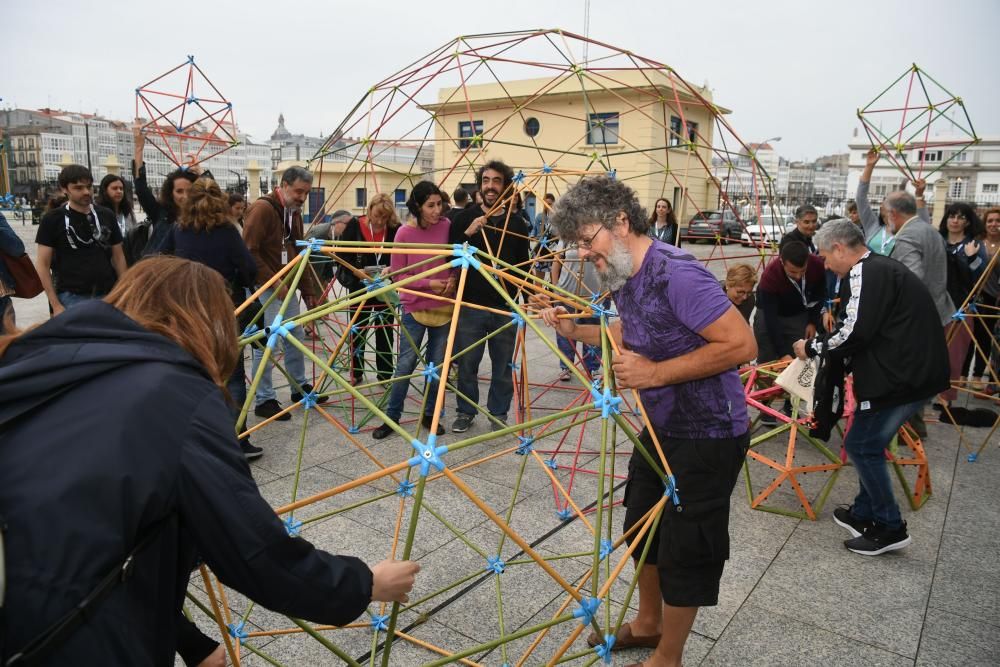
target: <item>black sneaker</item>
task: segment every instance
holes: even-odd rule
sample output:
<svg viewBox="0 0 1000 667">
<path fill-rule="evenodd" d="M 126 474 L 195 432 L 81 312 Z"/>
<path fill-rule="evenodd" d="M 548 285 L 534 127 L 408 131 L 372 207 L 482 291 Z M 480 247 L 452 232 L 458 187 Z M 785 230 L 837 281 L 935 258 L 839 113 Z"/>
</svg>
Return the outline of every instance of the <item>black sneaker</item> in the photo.
<svg viewBox="0 0 1000 667">
<path fill-rule="evenodd" d="M 777 418 L 771 414 L 762 412 L 761 411 L 759 423 L 764 426 L 772 427 L 777 425 Z"/>
<path fill-rule="evenodd" d="M 432 423 L 432 416 L 428 415 L 423 415 L 421 422 L 422 427 L 428 430 L 428 432 L 431 427 Z M 440 421 L 436 430 L 436 435 L 441 436 L 445 434 L 445 430 Z"/>
<path fill-rule="evenodd" d="M 490 429 L 494 432 L 502 430 L 508 428 L 509 426 L 506 420 L 506 417 L 495 417 L 496 421 L 492 419 L 490 421 Z"/>
<path fill-rule="evenodd" d="M 377 440 L 383 439 L 394 433 L 393 429 L 387 424 L 383 424 L 372 432 L 372 437 Z"/>
<path fill-rule="evenodd" d="M 451 431 L 454 433 L 465 433 L 471 426 L 476 415 L 468 415 L 461 412 L 453 422 Z"/>
<path fill-rule="evenodd" d="M 261 457 L 264 449 L 255 446 L 250 443 L 248 438 L 242 438 L 239 442 L 242 451 L 246 459 L 249 461 L 257 459 Z"/>
<path fill-rule="evenodd" d="M 912 541 L 906 530 L 906 522 L 904 521 L 899 529 L 891 530 L 884 526 L 877 524 L 865 531 L 863 535 L 844 541 L 845 546 L 851 551 L 860 555 L 875 556 L 891 551 L 901 549 L 909 545 Z"/>
<path fill-rule="evenodd" d="M 842 506 L 834 509 L 833 518 L 835 523 L 849 531 L 854 538 L 860 537 L 867 530 L 874 526 L 874 522 L 859 519 L 854 517 L 849 506 Z"/>
<path fill-rule="evenodd" d="M 276 399 L 270 399 L 256 406 L 254 412 L 256 416 L 264 419 L 268 419 L 277 415 L 283 410 L 281 406 Z M 277 417 L 277 421 L 287 421 L 291 419 L 291 413 L 284 413 Z"/>
<path fill-rule="evenodd" d="M 302 385 L 303 392 L 302 393 L 294 391 L 291 392 L 290 397 L 292 403 L 296 403 L 301 401 L 305 394 L 311 393 L 313 390 L 313 385 L 306 383 Z M 321 396 L 317 396 L 316 404 L 325 404 L 329 401 L 329 397 Z"/>
</svg>

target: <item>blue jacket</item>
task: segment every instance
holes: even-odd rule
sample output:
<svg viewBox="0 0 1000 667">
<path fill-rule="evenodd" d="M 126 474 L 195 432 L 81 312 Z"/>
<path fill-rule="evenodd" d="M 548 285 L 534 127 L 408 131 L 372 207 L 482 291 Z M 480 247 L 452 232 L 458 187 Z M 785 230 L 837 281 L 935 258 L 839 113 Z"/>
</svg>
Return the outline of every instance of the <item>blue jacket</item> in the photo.
<svg viewBox="0 0 1000 667">
<path fill-rule="evenodd" d="M 14 341 L 0 360 L 0 512 L 7 527 L 4 535 L 8 591 L 0 617 L 0 664 L 79 602 L 150 532 L 157 537 L 135 556 L 132 578 L 116 586 L 91 614 L 42 664 L 173 665 L 178 617 L 189 575 L 198 554 L 226 584 L 275 612 L 339 626 L 358 618 L 371 600 L 372 574 L 356 557 L 336 557 L 316 549 L 306 539 L 290 537 L 278 516 L 261 496 L 235 438 L 232 419 L 220 391 L 188 353 L 168 339 L 143 328 L 107 303 L 93 300 L 52 319 Z"/>
</svg>

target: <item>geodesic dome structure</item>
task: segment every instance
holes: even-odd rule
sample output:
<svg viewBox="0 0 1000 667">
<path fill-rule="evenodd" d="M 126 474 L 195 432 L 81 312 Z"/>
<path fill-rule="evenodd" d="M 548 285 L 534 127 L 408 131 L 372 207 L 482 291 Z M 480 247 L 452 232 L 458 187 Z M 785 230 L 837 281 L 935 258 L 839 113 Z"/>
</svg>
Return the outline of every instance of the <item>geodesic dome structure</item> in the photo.
<svg viewBox="0 0 1000 667">
<path fill-rule="evenodd" d="M 504 264 L 497 248 L 422 245 L 419 251 L 448 262 L 404 279 L 390 272 L 365 277 L 365 287 L 348 294 L 331 283 L 320 304 L 294 318 L 256 319 L 243 333 L 241 345 L 258 347 L 300 393 L 282 365 L 278 341 L 302 351 L 312 366 L 315 391 L 285 409 L 296 419 L 284 426 L 273 418 L 245 426 L 259 376 L 253 380 L 238 429 L 246 434 L 292 441 L 290 484 L 268 496 L 289 530 L 333 552 L 359 555 L 371 564 L 387 557 L 417 559 L 423 568 L 409 604 L 371 604 L 368 616 L 344 628 L 321 627 L 259 609 L 219 584 L 204 567 L 188 596 L 217 622 L 233 662 L 285 664 L 288 655 L 306 665 L 334 657 L 348 664 L 534 664 L 540 661 L 609 662 L 610 640 L 633 604 L 633 549 L 618 532 L 625 474 L 623 457 L 637 448 L 664 477 L 664 498 L 634 529 L 635 538 L 655 529 L 664 509 L 684 502 L 659 445 L 644 451 L 636 436 L 647 422 L 637 393 L 617 391 L 609 363 L 615 343 L 607 328 L 615 314 L 603 295 L 562 290 L 531 269 L 536 261 L 556 258 L 562 252 L 543 231 L 533 240 L 537 254 L 523 265 Z M 649 204 L 662 195 L 673 203 L 681 226 L 700 212 L 727 210 L 742 227 L 770 204 L 770 179 L 705 89 L 690 85 L 671 68 L 627 51 L 557 30 L 459 37 L 370 88 L 309 164 L 329 211 L 342 207 L 359 213 L 372 192 L 394 193 L 398 203 L 418 180 L 431 179 L 447 190 L 475 182 L 475 172 L 491 159 L 502 159 L 517 175 L 494 209 L 505 210 L 504 238 L 515 238 L 509 223 L 518 201 L 539 213 L 544 192 L 560 193 L 581 178 L 602 173 L 627 182 Z M 516 391 L 509 426 L 482 413 L 483 427 L 464 434 L 435 435 L 458 389 L 447 377 L 452 360 L 469 352 L 455 346 L 460 308 L 483 308 L 464 301 L 465 278 L 476 271 L 505 299 L 504 316 L 517 341 L 510 368 Z M 400 346 L 414 344 L 399 327 L 398 299 L 412 281 L 450 271 L 459 275 L 444 363 L 438 368 L 423 358 L 409 377 L 351 383 L 352 337 L 372 328 L 390 328 Z M 536 299 L 565 304 L 602 322 L 602 369 L 595 374 L 562 353 L 534 315 Z M 348 268 L 337 252 L 374 252 L 372 245 L 319 240 L 302 243 L 301 253 L 253 297 L 281 283 L 293 300 L 299 280 L 331 263 Z M 768 250 L 732 251 L 725 247 L 733 231 L 721 228 L 711 237 L 713 262 L 746 258 L 763 263 Z M 732 202 L 720 187 L 720 174 L 744 175 L 755 185 L 751 202 Z M 396 423 L 385 414 L 387 388 L 398 381 L 412 384 L 404 416 Z M 332 456 L 330 476 L 310 476 L 303 464 Z M 367 432 L 378 423 L 388 423 L 394 436 L 372 443 Z M 359 326 L 358 313 L 375 303 L 382 321 Z M 603 640 L 594 650 L 577 639 L 593 630 Z M 557 359 L 571 369 L 569 382 L 555 381 Z M 434 405 L 432 424 L 424 428 L 420 418 L 426 404 Z M 437 395 L 430 395 L 430 378 L 442 379 Z M 459 633 L 455 628 L 472 617 L 476 626 Z M 398 250 L 387 242 L 379 250 L 390 254 Z"/>
</svg>

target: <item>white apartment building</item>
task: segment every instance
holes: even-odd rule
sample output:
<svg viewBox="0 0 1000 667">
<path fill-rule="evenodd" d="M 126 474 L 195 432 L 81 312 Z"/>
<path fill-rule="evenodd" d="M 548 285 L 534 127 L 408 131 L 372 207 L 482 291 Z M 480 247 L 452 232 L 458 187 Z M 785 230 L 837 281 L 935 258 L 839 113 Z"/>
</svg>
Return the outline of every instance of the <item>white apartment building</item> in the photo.
<svg viewBox="0 0 1000 667">
<path fill-rule="evenodd" d="M 961 141 L 961 137 L 943 134 L 932 136 L 929 140 L 930 147 L 924 148 L 923 142 L 906 145 L 902 154 L 913 171 L 918 172 L 921 159 L 928 186 L 925 195 L 928 201 L 933 201 L 935 194 L 934 185 L 942 178 L 947 179 L 947 201 L 965 201 L 981 206 L 992 206 L 1000 204 L 1000 137 L 985 137 L 964 151 L 960 151 L 961 146 L 933 146 Z M 869 197 L 873 201 L 880 201 L 888 193 L 902 185 L 906 178 L 893 162 L 883 157 L 873 171 Z M 850 151 L 847 190 L 851 197 L 855 193 L 859 178 L 864 168 L 866 157 L 870 144 L 864 136 L 856 134 L 849 145 Z"/>
</svg>

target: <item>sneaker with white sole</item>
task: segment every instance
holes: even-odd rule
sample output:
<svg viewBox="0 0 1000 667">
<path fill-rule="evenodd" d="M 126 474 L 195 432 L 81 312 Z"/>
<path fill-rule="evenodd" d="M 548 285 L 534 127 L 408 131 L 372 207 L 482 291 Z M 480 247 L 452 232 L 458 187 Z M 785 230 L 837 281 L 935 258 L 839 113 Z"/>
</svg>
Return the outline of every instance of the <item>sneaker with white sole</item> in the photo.
<svg viewBox="0 0 1000 667">
<path fill-rule="evenodd" d="M 874 526 L 874 522 L 867 520 L 862 520 L 855 517 L 851 512 L 851 506 L 842 506 L 835 509 L 833 515 L 833 519 L 835 523 L 849 531 L 854 538 L 860 537 L 865 531 Z"/>
<path fill-rule="evenodd" d="M 860 555 L 875 556 L 891 551 L 898 550 L 910 545 L 912 541 L 906 530 L 905 520 L 898 529 L 892 530 L 883 525 L 876 524 L 864 532 L 861 536 L 844 541 L 845 546 L 851 551 Z"/>
<path fill-rule="evenodd" d="M 453 433 L 463 433 L 469 430 L 476 415 L 469 415 L 460 413 L 454 421 L 451 429 Z"/>
</svg>

